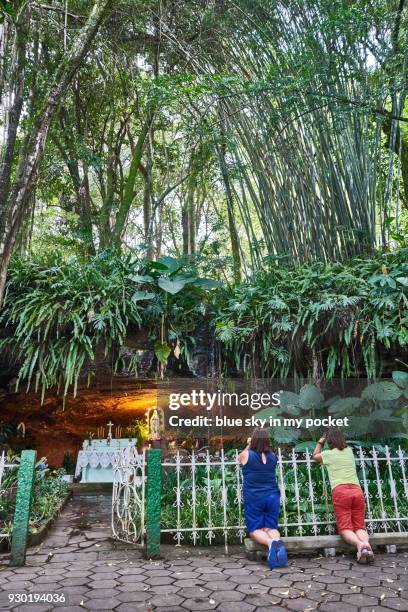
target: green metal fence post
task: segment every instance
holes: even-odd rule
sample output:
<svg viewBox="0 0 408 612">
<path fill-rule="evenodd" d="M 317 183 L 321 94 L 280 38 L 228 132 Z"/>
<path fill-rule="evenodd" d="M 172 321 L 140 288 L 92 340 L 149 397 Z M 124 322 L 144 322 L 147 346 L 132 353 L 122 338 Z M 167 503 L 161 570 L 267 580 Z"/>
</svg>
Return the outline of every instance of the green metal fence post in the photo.
<svg viewBox="0 0 408 612">
<path fill-rule="evenodd" d="M 13 523 L 10 564 L 12 566 L 21 566 L 25 564 L 29 525 L 29 519 L 32 497 L 35 470 L 36 456 L 36 451 L 32 450 L 26 450 L 21 452 L 21 460 L 18 475 L 16 505 Z"/>
<path fill-rule="evenodd" d="M 162 451 L 158 449 L 149 449 L 147 452 L 147 500 L 146 535 L 146 554 L 148 558 L 155 558 L 160 557 L 160 539 L 161 517 L 161 486 L 162 482 L 161 465 Z"/>
</svg>

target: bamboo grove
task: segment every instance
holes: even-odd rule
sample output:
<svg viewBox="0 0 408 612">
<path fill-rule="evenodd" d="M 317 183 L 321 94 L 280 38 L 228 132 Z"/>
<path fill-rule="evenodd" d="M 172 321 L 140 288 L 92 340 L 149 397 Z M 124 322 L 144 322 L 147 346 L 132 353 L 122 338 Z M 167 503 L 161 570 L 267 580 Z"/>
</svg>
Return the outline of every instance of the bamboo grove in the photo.
<svg viewBox="0 0 408 612">
<path fill-rule="evenodd" d="M 323 376 L 380 375 L 387 359 L 404 358 L 407 323 L 408 136 L 407 70 L 408 66 L 408 12 L 406 0 L 288 0 L 146 0 L 54 0 L 50 2 L 0 1 L 0 322 L 3 359 L 15 358 L 19 365 L 19 379 L 68 390 L 100 348 L 117 363 L 129 328 L 148 327 L 162 370 L 170 352 L 182 350 L 187 359 L 194 327 L 204 318 L 219 342 L 220 372 L 223 367 L 258 376 L 319 373 Z"/>
</svg>

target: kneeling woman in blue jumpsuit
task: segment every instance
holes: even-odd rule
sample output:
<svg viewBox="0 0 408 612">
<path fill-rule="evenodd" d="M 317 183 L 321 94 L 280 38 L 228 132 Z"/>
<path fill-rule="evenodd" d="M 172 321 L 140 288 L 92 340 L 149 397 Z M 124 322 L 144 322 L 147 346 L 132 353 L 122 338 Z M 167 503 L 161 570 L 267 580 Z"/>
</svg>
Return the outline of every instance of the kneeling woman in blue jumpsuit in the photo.
<svg viewBox="0 0 408 612">
<path fill-rule="evenodd" d="M 257 428 L 253 433 L 252 437 L 248 439 L 247 447 L 239 454 L 239 461 L 242 465 L 243 481 L 243 494 L 245 518 L 248 531 L 254 541 L 268 548 L 268 563 L 270 568 L 283 567 L 287 564 L 287 554 L 278 529 L 278 520 L 280 505 L 280 493 L 276 478 L 277 457 L 271 451 L 268 429 Z"/>
</svg>

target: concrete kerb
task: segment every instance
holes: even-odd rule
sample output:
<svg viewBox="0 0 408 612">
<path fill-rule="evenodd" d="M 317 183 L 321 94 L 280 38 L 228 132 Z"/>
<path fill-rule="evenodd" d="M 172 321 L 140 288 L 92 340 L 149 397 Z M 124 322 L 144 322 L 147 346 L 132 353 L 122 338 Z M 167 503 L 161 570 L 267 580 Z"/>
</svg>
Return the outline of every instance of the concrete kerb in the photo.
<svg viewBox="0 0 408 612">
<path fill-rule="evenodd" d="M 333 556 L 337 553 L 351 552 L 353 548 L 345 543 L 338 535 L 324 535 L 320 536 L 292 536 L 283 538 L 286 548 L 289 553 L 306 553 L 319 552 L 328 557 Z M 408 532 L 396 532 L 394 533 L 377 533 L 370 536 L 370 542 L 374 549 L 383 548 L 386 552 L 391 554 L 403 549 L 408 549 Z M 266 554 L 266 548 L 257 544 L 252 540 L 247 537 L 244 541 L 246 554 L 249 559 L 255 559 Z"/>
</svg>

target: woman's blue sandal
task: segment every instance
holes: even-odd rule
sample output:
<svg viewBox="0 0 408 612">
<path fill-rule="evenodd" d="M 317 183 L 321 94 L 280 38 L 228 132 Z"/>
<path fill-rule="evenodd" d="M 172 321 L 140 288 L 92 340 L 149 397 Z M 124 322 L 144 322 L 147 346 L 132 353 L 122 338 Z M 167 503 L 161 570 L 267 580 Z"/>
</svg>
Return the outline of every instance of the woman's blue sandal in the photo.
<svg viewBox="0 0 408 612">
<path fill-rule="evenodd" d="M 281 568 L 286 566 L 288 560 L 287 553 L 286 549 L 282 540 L 278 540 L 273 542 L 271 546 L 275 548 L 276 554 L 277 566 Z"/>
<path fill-rule="evenodd" d="M 269 549 L 267 557 L 267 561 L 270 568 L 271 569 L 272 569 L 276 568 L 278 563 L 277 556 L 277 551 L 275 545 L 274 547 L 275 542 L 272 542 L 272 543 Z"/>
</svg>

